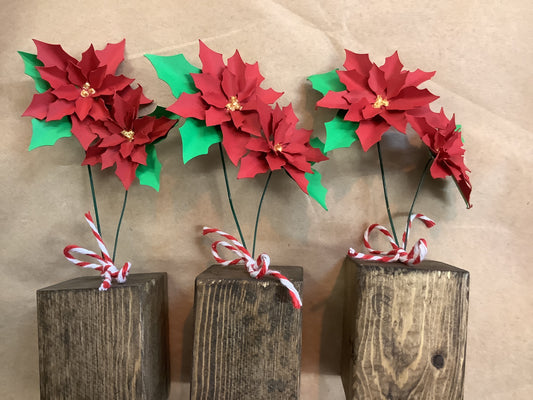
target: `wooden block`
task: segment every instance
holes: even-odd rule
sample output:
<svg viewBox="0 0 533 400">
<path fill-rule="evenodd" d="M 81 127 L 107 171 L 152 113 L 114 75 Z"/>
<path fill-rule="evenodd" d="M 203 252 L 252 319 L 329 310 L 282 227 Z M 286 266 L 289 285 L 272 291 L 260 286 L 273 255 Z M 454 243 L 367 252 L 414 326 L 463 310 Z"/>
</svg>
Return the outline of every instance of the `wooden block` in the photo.
<svg viewBox="0 0 533 400">
<path fill-rule="evenodd" d="M 258 280 L 251 278 L 243 266 L 227 266 L 213 265 L 197 277 L 195 291 L 193 362 L 191 385 L 191 399 L 224 400 L 299 399 L 301 347 L 301 310 L 294 309 L 287 290 L 275 279 L 268 277 Z M 287 277 L 301 294 L 303 279 L 302 267 L 271 267 Z"/>
<path fill-rule="evenodd" d="M 135 399 L 167 399 L 169 391 L 168 318 L 167 273 L 130 274 L 124 284 L 113 283 L 112 287 L 105 292 L 98 291 L 102 278 L 96 276 L 79 278 L 60 283 L 37 291 L 39 358 L 41 399 L 96 399 L 100 400 Z"/>
<path fill-rule="evenodd" d="M 436 400 L 458 400 L 463 398 L 463 388 L 466 346 L 469 279 L 469 272 L 439 262 L 427 261 L 412 267 L 397 263 L 392 264 L 366 261 L 355 261 L 347 258 L 345 262 L 345 297 L 342 374 L 347 399 L 365 400 L 370 399 L 399 400 L 413 399 Z"/>
</svg>

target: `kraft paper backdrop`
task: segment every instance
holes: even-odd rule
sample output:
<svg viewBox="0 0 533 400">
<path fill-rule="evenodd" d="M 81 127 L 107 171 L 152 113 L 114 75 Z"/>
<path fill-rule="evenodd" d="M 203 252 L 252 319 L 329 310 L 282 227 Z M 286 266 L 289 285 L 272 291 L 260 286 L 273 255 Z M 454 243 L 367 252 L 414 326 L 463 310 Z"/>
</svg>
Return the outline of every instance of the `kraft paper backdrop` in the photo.
<svg viewBox="0 0 533 400">
<path fill-rule="evenodd" d="M 76 58 L 92 43 L 98 48 L 126 37 L 126 59 L 118 71 L 136 79 L 159 105 L 168 106 L 175 100 L 166 84 L 159 80 L 144 53 L 163 55 L 182 53 L 198 67 L 198 38 L 228 58 L 237 48 L 246 62 L 258 61 L 267 86 L 285 92 L 281 104 L 291 101 L 304 129 L 316 128 L 316 135 L 325 139 L 323 123 L 333 116 L 328 110 L 313 110 L 319 97 L 305 77 L 342 66 L 345 48 L 370 55 L 379 64 L 397 49 L 406 69 L 437 70 L 436 76 L 425 86 L 441 97 L 432 107 L 442 107 L 461 124 L 473 186 L 472 209 L 468 211 L 452 182 L 427 180 L 415 210 L 436 219 L 438 225 L 430 231 L 415 223 L 411 239 L 427 238 L 430 257 L 471 271 L 471 282 L 465 392 L 465 399 L 529 399 L 533 390 L 533 275 L 531 256 L 533 137 L 530 125 L 532 104 L 532 8 L 529 1 L 344 1 L 248 1 L 215 2 L 183 1 L 33 1 L 2 2 L 0 82 L 2 141 L 0 148 L 1 205 L 0 340 L 0 398 L 5 399 L 38 399 L 39 387 L 35 290 L 88 273 L 65 261 L 61 251 L 67 243 L 92 248 L 96 245 L 82 216 L 92 205 L 82 150 L 74 139 L 61 139 L 56 146 L 27 151 L 31 135 L 31 119 L 20 117 L 34 95 L 33 81 L 23 74 L 24 66 L 16 51 L 36 52 L 31 38 L 61 45 Z M 301 399 L 343 399 L 339 370 L 342 301 L 339 274 L 348 247 L 362 248 L 362 232 L 371 222 L 387 223 L 375 148 L 364 154 L 359 144 L 330 153 L 331 160 L 318 165 L 328 192 L 329 213 L 305 195 L 282 173 L 274 174 L 264 203 L 257 249 L 270 254 L 274 265 L 302 265 L 305 270 Z M 193 287 L 195 276 L 212 263 L 208 239 L 201 238 L 201 227 L 206 224 L 237 234 L 230 215 L 217 151 L 182 165 L 180 139 L 175 128 L 157 150 L 163 166 L 160 193 L 133 183 L 120 238 L 117 263 L 133 262 L 132 272 L 167 271 L 169 276 L 172 399 L 188 398 L 192 336 Z M 418 140 L 395 133 L 383 139 L 393 212 L 402 224 L 426 156 Z M 104 238 L 113 235 L 122 203 L 123 189 L 112 171 L 94 171 Z M 236 181 L 236 168 L 229 168 L 233 194 L 245 234 L 250 236 L 264 178 Z"/>
</svg>

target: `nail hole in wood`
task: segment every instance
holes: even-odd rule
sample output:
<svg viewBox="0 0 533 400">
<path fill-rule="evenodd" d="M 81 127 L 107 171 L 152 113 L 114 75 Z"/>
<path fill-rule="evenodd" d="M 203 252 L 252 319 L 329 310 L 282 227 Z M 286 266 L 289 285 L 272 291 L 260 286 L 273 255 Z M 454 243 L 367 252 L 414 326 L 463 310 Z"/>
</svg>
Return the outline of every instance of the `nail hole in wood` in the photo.
<svg viewBox="0 0 533 400">
<path fill-rule="evenodd" d="M 444 366 L 444 358 L 442 355 L 438 354 L 437 354 L 432 357 L 431 361 L 434 367 L 438 369 L 442 369 Z"/>
</svg>

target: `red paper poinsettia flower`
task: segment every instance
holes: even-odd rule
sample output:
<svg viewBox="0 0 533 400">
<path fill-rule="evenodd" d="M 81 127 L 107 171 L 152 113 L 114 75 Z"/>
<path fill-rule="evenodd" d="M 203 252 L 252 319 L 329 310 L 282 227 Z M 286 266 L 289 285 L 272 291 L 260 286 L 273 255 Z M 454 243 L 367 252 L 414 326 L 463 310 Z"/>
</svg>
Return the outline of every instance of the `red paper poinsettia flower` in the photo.
<svg viewBox="0 0 533 400">
<path fill-rule="evenodd" d="M 118 66 L 123 59 L 125 41 L 115 44 L 108 44 L 104 50 L 95 51 L 92 45 L 83 53 L 80 61 L 67 54 L 60 45 L 48 44 L 34 39 L 37 49 L 37 58 L 45 65 L 37 68 L 42 78 L 50 84 L 51 88 L 43 93 L 35 94 L 31 103 L 23 115 L 30 116 L 48 121 L 58 120 L 66 116 L 72 116 L 73 128 L 72 132 L 77 136 L 82 121 L 88 116 L 95 120 L 103 120 L 109 117 L 109 113 L 104 102 L 104 97 L 113 95 L 129 86 L 134 81 L 122 75 L 118 76 L 114 75 Z M 85 149 L 91 143 L 80 141 Z"/>
<path fill-rule="evenodd" d="M 467 172 L 471 172 L 464 163 L 464 149 L 460 131 L 455 122 L 455 115 L 449 120 L 444 113 L 443 109 L 438 113 L 434 113 L 428 107 L 419 110 L 408 116 L 409 122 L 413 128 L 419 135 L 424 143 L 427 145 L 434 157 L 430 170 L 432 178 L 444 178 L 452 175 L 468 206 L 471 207 L 470 200 L 470 196 L 472 188 Z"/>
<path fill-rule="evenodd" d="M 207 126 L 220 126 L 223 134 L 223 145 L 232 162 L 236 165 L 246 152 L 245 146 L 251 135 L 260 136 L 260 126 L 256 110 L 259 103 L 272 104 L 283 94 L 270 89 L 264 89 L 259 86 L 264 79 L 259 70 L 258 63 L 252 64 L 244 63 L 238 51 L 227 60 L 227 66 L 225 65 L 221 54 L 213 51 L 200 41 L 200 50 L 199 54 L 202 65 L 202 72 L 190 74 L 199 92 L 194 94 L 182 93 L 176 102 L 167 109 L 185 118 L 191 117 L 205 121 Z"/>
<path fill-rule="evenodd" d="M 147 154 L 145 149 L 146 145 L 166 135 L 177 121 L 162 117 L 158 118 L 151 116 L 137 117 L 143 89 L 140 87 L 129 92 L 124 96 L 114 95 L 110 116 L 109 120 L 92 122 L 87 126 L 99 139 L 96 143 L 88 148 L 82 165 L 94 165 L 98 163 L 102 163 L 102 169 L 108 168 L 116 164 L 117 168 L 115 172 L 123 184 L 127 191 L 135 177 L 138 164 L 147 165 Z"/>
<path fill-rule="evenodd" d="M 384 132 L 392 126 L 401 132 L 405 133 L 407 120 L 405 114 L 409 111 L 428 104 L 438 98 L 426 89 L 417 89 L 418 85 L 432 77 L 436 72 L 424 72 L 418 69 L 413 72 L 403 70 L 403 65 L 400 61 L 397 52 L 387 58 L 384 64 L 380 67 L 370 61 L 368 54 L 359 54 L 346 50 L 345 71 L 337 71 L 340 81 L 346 86 L 346 90 L 339 92 L 330 91 L 316 105 L 321 107 L 347 110 L 344 120 L 359 122 L 359 126 L 356 131 L 364 151 L 368 149 L 380 140 Z"/>
<path fill-rule="evenodd" d="M 298 119 L 294 113 L 291 105 L 281 109 L 277 103 L 274 109 L 266 105 L 259 105 L 258 109 L 260 121 L 264 136 L 258 137 L 251 137 L 246 147 L 250 150 L 247 155 L 242 158 L 238 178 L 251 178 L 258 174 L 276 170 L 283 169 L 292 177 L 304 192 L 308 193 L 307 188 L 308 182 L 304 173 L 312 173 L 311 162 L 323 161 L 328 159 L 320 150 L 311 146 L 309 142 L 312 131 L 304 129 L 296 129 Z"/>
</svg>

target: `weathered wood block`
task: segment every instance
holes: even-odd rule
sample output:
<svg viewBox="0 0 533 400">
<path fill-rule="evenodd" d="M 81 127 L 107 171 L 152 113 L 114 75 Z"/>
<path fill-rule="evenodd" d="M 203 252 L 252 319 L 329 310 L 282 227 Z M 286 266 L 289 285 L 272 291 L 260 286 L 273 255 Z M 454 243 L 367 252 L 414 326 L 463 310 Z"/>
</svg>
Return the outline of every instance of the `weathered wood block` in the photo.
<svg viewBox="0 0 533 400">
<path fill-rule="evenodd" d="M 167 399 L 169 391 L 168 318 L 167 273 L 130 274 L 124 284 L 113 283 L 112 287 L 103 293 L 98 290 L 102 280 L 99 276 L 72 279 L 37 291 L 40 385 L 41 399 L 73 399 L 77 400 L 90 399 L 128 399 Z"/>
<path fill-rule="evenodd" d="M 354 261 L 347 257 L 345 264 L 345 298 L 342 373 L 343 382 L 347 399 L 367 400 L 372 399 L 395 400 L 419 399 L 430 400 L 458 400 L 463 398 L 463 388 L 466 346 L 469 285 L 469 272 L 436 261 L 425 261 L 412 267 L 397 263 L 392 264 L 364 261 Z"/>
<path fill-rule="evenodd" d="M 228 266 L 214 265 L 196 277 L 195 293 L 194 332 L 191 389 L 191 399 L 224 400 L 298 399 L 300 382 L 301 338 L 301 311 L 293 308 L 287 289 L 270 276 L 259 280 L 251 278 L 242 266 Z M 285 275 L 301 294 L 303 279 L 302 267 L 270 267 Z"/>
</svg>

